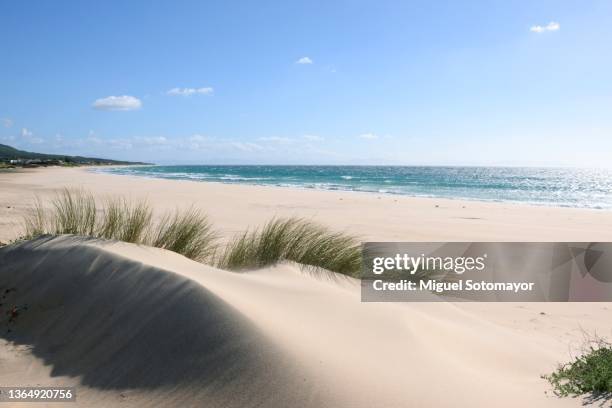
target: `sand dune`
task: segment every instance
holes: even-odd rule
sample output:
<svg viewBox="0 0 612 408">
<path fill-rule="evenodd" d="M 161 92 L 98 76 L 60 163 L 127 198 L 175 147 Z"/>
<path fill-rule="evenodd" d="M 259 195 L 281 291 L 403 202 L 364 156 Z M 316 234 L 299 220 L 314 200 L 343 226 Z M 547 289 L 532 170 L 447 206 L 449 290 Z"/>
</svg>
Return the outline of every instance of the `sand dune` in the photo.
<svg viewBox="0 0 612 408">
<path fill-rule="evenodd" d="M 7 368 L 0 377 L 4 385 L 75 384 L 81 406 L 130 405 L 232 407 L 335 407 L 580 406 L 580 400 L 546 396 L 547 384 L 538 376 L 551 370 L 559 359 L 567 357 L 568 340 L 579 336 L 578 318 L 584 313 L 586 329 L 606 328 L 607 305 L 599 307 L 562 304 L 543 305 L 550 320 L 532 330 L 530 317 L 537 314 L 529 305 L 505 304 L 360 304 L 357 281 L 332 274 L 308 275 L 292 264 L 246 273 L 231 273 L 206 266 L 164 250 L 121 243 L 61 235 L 0 249 L 0 289 L 13 288 L 5 304 L 29 305 L 9 326 L 4 312 L 0 320 L 0 360 Z"/>
</svg>

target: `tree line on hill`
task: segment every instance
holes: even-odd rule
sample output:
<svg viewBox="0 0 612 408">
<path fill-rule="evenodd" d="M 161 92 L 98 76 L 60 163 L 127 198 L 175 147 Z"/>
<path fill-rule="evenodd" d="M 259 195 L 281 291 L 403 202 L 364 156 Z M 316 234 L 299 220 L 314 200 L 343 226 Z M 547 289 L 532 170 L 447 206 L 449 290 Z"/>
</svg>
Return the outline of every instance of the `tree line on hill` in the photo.
<svg viewBox="0 0 612 408">
<path fill-rule="evenodd" d="M 32 167 L 58 165 L 63 166 L 96 165 L 115 165 L 138 164 L 150 164 L 148 163 L 123 161 L 99 158 L 39 153 L 25 151 L 17 149 L 7 145 L 0 144 L 0 167 Z"/>
</svg>

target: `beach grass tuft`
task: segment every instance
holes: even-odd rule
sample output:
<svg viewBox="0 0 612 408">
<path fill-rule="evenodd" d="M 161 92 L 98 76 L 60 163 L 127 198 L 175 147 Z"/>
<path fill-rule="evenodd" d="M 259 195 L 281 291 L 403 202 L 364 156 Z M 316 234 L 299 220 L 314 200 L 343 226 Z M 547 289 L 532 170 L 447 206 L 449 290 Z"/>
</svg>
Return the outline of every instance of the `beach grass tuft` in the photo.
<svg viewBox="0 0 612 408">
<path fill-rule="evenodd" d="M 96 224 L 97 210 L 95 201 L 92 195 L 82 190 L 77 190 L 63 189 L 55 198 L 52 203 L 54 211 L 54 216 L 52 220 L 52 233 L 57 234 L 70 234 L 92 236 L 96 229 Z"/>
<path fill-rule="evenodd" d="M 315 223 L 298 218 L 289 218 L 285 219 L 273 219 L 259 229 L 242 233 L 229 243 L 217 260 L 217 266 L 224 269 L 237 270 L 243 270 L 263 267 L 287 260 L 296 262 L 306 267 L 319 268 L 352 276 L 357 276 L 361 266 L 361 252 L 359 243 L 356 238 L 342 233 L 332 232 L 326 228 Z"/>
<path fill-rule="evenodd" d="M 118 238 L 121 241 L 137 243 L 148 243 L 148 234 L 152 226 L 152 211 L 148 204 L 144 201 L 137 202 L 131 204 L 125 201 L 122 210 L 122 216 L 124 225 Z"/>
<path fill-rule="evenodd" d="M 34 204 L 29 213 L 24 217 L 24 221 L 25 237 L 27 239 L 39 236 L 47 233 L 47 214 L 40 197 L 35 197 Z"/>
<path fill-rule="evenodd" d="M 124 209 L 126 205 L 125 200 L 113 199 L 107 199 L 104 208 L 104 216 L 99 226 L 98 233 L 100 237 L 110 239 L 121 239 L 124 223 Z"/>
<path fill-rule="evenodd" d="M 213 229 L 211 224 L 206 216 L 199 210 L 193 208 L 180 212 L 178 210 L 171 214 L 166 214 L 161 220 L 151 240 L 151 245 L 157 247 L 167 249 L 181 254 L 191 259 L 201 262 L 205 262 L 214 255 L 216 246 L 215 243 L 217 236 Z"/>
<path fill-rule="evenodd" d="M 152 226 L 151 223 L 153 216 L 152 210 L 146 201 L 140 201 L 131 203 L 124 199 L 118 199 L 108 199 L 105 204 L 97 231 L 94 235 L 100 237 L 134 243 L 146 243 L 147 241 L 149 232 Z"/>
</svg>

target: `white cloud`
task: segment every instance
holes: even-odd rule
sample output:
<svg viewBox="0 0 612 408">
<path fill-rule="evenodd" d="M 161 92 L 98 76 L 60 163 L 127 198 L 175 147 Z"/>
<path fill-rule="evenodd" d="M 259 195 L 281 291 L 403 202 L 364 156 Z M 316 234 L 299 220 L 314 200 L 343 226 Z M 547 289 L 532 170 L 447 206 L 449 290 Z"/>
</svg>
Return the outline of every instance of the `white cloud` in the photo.
<svg viewBox="0 0 612 408">
<path fill-rule="evenodd" d="M 29 130 L 26 128 L 22 128 L 21 130 L 21 134 L 22 138 L 27 138 L 31 137 L 33 133 Z"/>
<path fill-rule="evenodd" d="M 230 145 L 231 146 L 238 150 L 248 152 L 261 151 L 265 149 L 261 146 L 257 144 L 248 142 L 231 142 Z"/>
<path fill-rule="evenodd" d="M 285 137 L 278 137 L 273 136 L 269 137 L 261 137 L 257 139 L 260 141 L 269 142 L 273 143 L 282 144 L 286 144 L 290 143 L 294 140 L 293 139 Z"/>
<path fill-rule="evenodd" d="M 135 144 L 145 146 L 158 146 L 165 145 L 168 143 L 168 139 L 166 137 L 162 136 L 158 136 L 156 137 L 135 137 L 133 140 Z"/>
<path fill-rule="evenodd" d="M 13 123 L 13 121 L 9 118 L 1 118 L 0 121 L 5 128 L 9 128 L 12 127 Z"/>
<path fill-rule="evenodd" d="M 187 149 L 194 151 L 219 152 L 237 151 L 246 152 L 260 152 L 266 150 L 266 148 L 260 144 L 232 139 L 226 139 L 205 135 L 195 134 L 187 138 L 179 138 L 174 140 L 175 147 L 182 150 Z"/>
<path fill-rule="evenodd" d="M 545 26 L 536 25 L 531 27 L 529 31 L 537 33 L 542 33 L 548 31 L 558 31 L 560 28 L 560 24 L 557 22 L 553 22 L 551 21 Z"/>
<path fill-rule="evenodd" d="M 198 134 L 194 134 L 188 138 L 185 142 L 179 142 L 180 145 L 188 147 L 190 149 L 195 150 L 204 149 L 210 146 L 214 141 L 211 137 L 203 135 Z"/>
<path fill-rule="evenodd" d="M 171 95 L 190 96 L 196 94 L 209 95 L 213 94 L 214 90 L 212 87 L 189 88 L 177 88 L 179 87 L 170 89 L 166 94 Z"/>
<path fill-rule="evenodd" d="M 210 137 L 198 134 L 195 134 L 191 136 L 190 135 L 189 140 L 192 142 L 199 142 L 210 141 L 211 139 Z"/>
<path fill-rule="evenodd" d="M 92 104 L 93 108 L 98 110 L 113 111 L 127 111 L 140 109 L 142 106 L 142 102 L 137 98 L 132 96 L 126 95 L 121 96 L 110 96 L 103 98 L 98 99 Z"/>
<path fill-rule="evenodd" d="M 44 142 L 45 141 L 41 138 L 37 137 L 34 136 L 32 131 L 31 131 L 26 128 L 22 128 L 21 131 L 21 138 L 26 142 L 32 144 L 40 144 Z"/>
<path fill-rule="evenodd" d="M 323 137 L 316 135 L 304 135 L 303 137 L 304 139 L 312 142 L 319 141 L 323 141 L 324 139 Z"/>
<path fill-rule="evenodd" d="M 306 57 L 302 57 L 296 61 L 296 64 L 313 64 L 313 60 L 308 57 L 304 56 Z"/>
<path fill-rule="evenodd" d="M 367 140 L 371 140 L 378 139 L 378 135 L 371 133 L 367 133 L 359 135 L 359 138 Z"/>
<path fill-rule="evenodd" d="M 111 149 L 116 150 L 130 150 L 134 148 L 135 143 L 133 140 L 129 139 L 108 139 L 110 140 L 104 142 L 104 146 L 106 146 Z"/>
</svg>

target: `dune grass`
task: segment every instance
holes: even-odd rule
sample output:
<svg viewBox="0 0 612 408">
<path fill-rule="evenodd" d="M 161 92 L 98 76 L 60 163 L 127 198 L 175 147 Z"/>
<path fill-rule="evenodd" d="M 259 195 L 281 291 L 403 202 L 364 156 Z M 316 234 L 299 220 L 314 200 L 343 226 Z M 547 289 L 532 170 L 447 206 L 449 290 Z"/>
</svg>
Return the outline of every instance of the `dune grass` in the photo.
<svg viewBox="0 0 612 408">
<path fill-rule="evenodd" d="M 40 199 L 36 198 L 33 210 L 24 218 L 25 238 L 29 239 L 46 234 L 55 235 L 70 234 L 117 240 L 154 246 L 171 250 L 198 261 L 203 261 L 214 252 L 214 244 L 215 236 L 212 232 L 212 227 L 204 215 L 192 209 L 167 214 L 159 223 L 153 223 L 153 211 L 146 201 L 130 202 L 124 199 L 107 199 L 102 208 L 98 208 L 92 195 L 81 190 L 64 189 L 53 198 L 51 209 L 45 209 Z"/>
<path fill-rule="evenodd" d="M 124 201 L 116 199 L 107 199 L 105 205 L 105 213 L 99 227 L 98 233 L 100 237 L 111 239 L 120 239 L 122 235 L 124 215 L 124 210 L 127 203 Z"/>
<path fill-rule="evenodd" d="M 96 232 L 94 236 L 134 243 L 147 243 L 148 234 L 151 227 L 153 215 L 152 211 L 147 203 L 143 201 L 131 203 L 123 199 L 110 199 L 106 201 Z"/>
<path fill-rule="evenodd" d="M 47 233 L 47 220 L 46 213 L 42 201 L 39 197 L 35 197 L 35 201 L 30 213 L 24 217 L 24 228 L 26 232 L 24 237 L 27 239 L 39 236 Z"/>
<path fill-rule="evenodd" d="M 26 232 L 25 238 L 29 239 L 45 234 L 55 235 L 70 234 L 118 240 L 126 242 L 143 244 L 174 251 L 196 261 L 231 270 L 242 270 L 260 268 L 286 260 L 296 262 L 306 267 L 319 268 L 352 276 L 357 276 L 361 266 L 361 248 L 356 238 L 342 233 L 333 232 L 322 226 L 299 218 L 273 219 L 260 228 L 239 235 L 221 250 L 216 246 L 217 235 L 205 214 L 193 207 L 168 213 L 155 222 L 152 209 L 146 201 L 130 202 L 124 199 L 108 199 L 100 207 L 91 194 L 80 190 L 63 189 L 54 198 L 50 209 L 45 208 L 38 197 L 31 212 L 23 219 Z"/>
<path fill-rule="evenodd" d="M 74 192 L 68 189 L 65 189 L 58 193 L 56 197 L 52 202 L 54 210 L 54 216 L 52 220 L 52 227 L 55 234 L 67 234 L 84 235 L 89 236 L 94 235 L 96 228 L 96 222 L 97 210 L 95 200 L 91 194 L 82 191 Z"/>
<path fill-rule="evenodd" d="M 603 396 L 607 399 L 612 398 L 612 344 L 600 338 L 587 340 L 583 348 L 583 353 L 573 361 L 559 366 L 557 370 L 551 374 L 542 377 L 548 380 L 553 387 L 555 394 L 562 397 L 590 394 L 594 396 Z"/>
<path fill-rule="evenodd" d="M 121 233 L 118 239 L 126 242 L 143 243 L 148 244 L 148 234 L 153 227 L 152 222 L 152 211 L 146 202 L 138 202 L 133 204 L 125 203 L 122 210 L 122 214 L 123 227 L 120 229 Z"/>
<path fill-rule="evenodd" d="M 217 236 L 208 220 L 206 216 L 196 209 L 191 208 L 183 212 L 175 212 L 172 214 L 166 214 L 162 219 L 151 241 L 151 245 L 157 247 L 167 249 L 184 255 L 189 258 L 200 262 L 204 262 L 210 259 L 214 254 L 216 248 L 214 244 Z"/>
<path fill-rule="evenodd" d="M 307 267 L 320 268 L 352 276 L 357 276 L 361 266 L 361 251 L 359 242 L 353 237 L 342 233 L 331 232 L 327 228 L 299 218 L 290 218 L 286 219 L 273 219 L 261 228 L 241 234 L 228 244 L 217 260 L 217 266 L 224 269 L 237 270 L 260 268 L 285 260 L 294 261 Z"/>
</svg>

